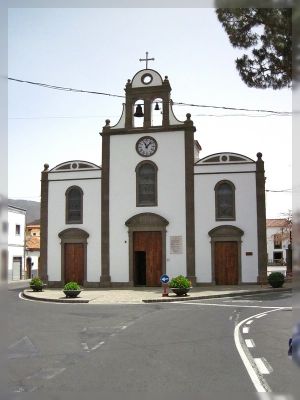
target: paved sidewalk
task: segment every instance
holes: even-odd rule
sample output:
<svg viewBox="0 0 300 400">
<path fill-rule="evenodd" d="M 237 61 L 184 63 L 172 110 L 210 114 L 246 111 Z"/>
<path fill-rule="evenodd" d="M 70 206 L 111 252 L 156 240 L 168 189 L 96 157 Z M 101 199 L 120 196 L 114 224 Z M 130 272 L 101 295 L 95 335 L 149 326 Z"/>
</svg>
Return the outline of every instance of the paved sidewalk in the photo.
<svg viewBox="0 0 300 400">
<path fill-rule="evenodd" d="M 67 299 L 61 289 L 45 289 L 41 292 L 35 292 L 29 288 L 23 290 L 23 296 L 31 300 L 46 301 L 64 303 L 78 303 L 101 304 L 136 304 L 158 302 L 183 301 L 189 300 L 213 298 L 244 295 L 257 293 L 282 292 L 288 292 L 292 290 L 292 283 L 285 283 L 283 288 L 274 289 L 268 285 L 263 286 L 257 285 L 227 286 L 199 287 L 192 288 L 187 296 L 179 297 L 174 294 L 170 289 L 169 297 L 162 297 L 162 288 L 143 288 L 121 289 L 84 289 L 76 299 Z"/>
</svg>

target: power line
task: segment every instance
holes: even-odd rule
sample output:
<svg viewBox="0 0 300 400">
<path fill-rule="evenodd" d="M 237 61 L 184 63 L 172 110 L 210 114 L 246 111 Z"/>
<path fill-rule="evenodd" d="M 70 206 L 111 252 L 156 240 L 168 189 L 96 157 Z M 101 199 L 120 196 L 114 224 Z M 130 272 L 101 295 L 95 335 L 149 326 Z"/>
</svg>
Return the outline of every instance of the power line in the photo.
<svg viewBox="0 0 300 400">
<path fill-rule="evenodd" d="M 121 98 L 125 98 L 125 96 L 108 93 L 104 92 L 92 91 L 71 88 L 53 85 L 37 82 L 29 81 L 8 77 L 8 81 L 9 80 L 21 83 L 25 83 L 38 86 L 56 90 L 67 91 L 69 92 L 84 93 L 102 95 L 113 97 Z M 193 107 L 206 108 L 220 109 L 227 110 L 244 111 L 253 112 L 262 112 L 274 114 L 279 115 L 291 115 L 291 112 L 285 111 L 264 110 L 258 109 L 239 108 L 233 107 L 219 106 L 207 105 L 197 104 L 178 102 L 173 102 L 172 100 L 172 105 L 176 105 Z"/>
</svg>

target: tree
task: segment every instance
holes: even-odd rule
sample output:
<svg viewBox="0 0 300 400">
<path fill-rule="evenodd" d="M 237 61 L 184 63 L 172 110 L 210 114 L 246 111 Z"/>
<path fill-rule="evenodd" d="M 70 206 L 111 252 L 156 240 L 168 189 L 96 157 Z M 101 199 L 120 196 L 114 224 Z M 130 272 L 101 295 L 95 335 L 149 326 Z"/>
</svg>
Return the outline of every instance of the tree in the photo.
<svg viewBox="0 0 300 400">
<path fill-rule="evenodd" d="M 292 77 L 292 8 L 217 8 L 216 13 L 226 32 L 233 47 L 247 49 L 247 52 L 241 57 L 236 59 L 236 67 L 242 79 L 249 87 L 278 89 L 286 87 L 291 87 Z M 223 2 L 217 1 L 217 5 Z"/>
</svg>

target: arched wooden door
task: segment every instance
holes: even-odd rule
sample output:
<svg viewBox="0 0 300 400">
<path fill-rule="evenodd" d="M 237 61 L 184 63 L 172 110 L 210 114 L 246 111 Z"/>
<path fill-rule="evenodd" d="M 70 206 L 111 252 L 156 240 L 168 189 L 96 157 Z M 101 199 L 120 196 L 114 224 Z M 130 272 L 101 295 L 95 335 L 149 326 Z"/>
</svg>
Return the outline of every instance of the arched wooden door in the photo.
<svg viewBox="0 0 300 400">
<path fill-rule="evenodd" d="M 238 284 L 238 243 L 235 241 L 222 241 L 218 242 L 215 242 L 215 283 L 218 285 L 234 285 Z"/>
<path fill-rule="evenodd" d="M 64 266 L 65 272 L 64 270 L 65 282 L 74 281 L 83 286 L 84 280 L 84 247 L 82 243 L 66 243 L 64 246 Z"/>
<path fill-rule="evenodd" d="M 61 239 L 61 278 L 62 284 L 72 281 L 74 281 L 81 285 L 85 286 L 87 279 L 87 239 L 90 235 L 85 231 L 78 228 L 69 228 L 59 233 L 58 235 Z"/>
<path fill-rule="evenodd" d="M 208 233 L 211 238 L 212 271 L 212 282 L 218 285 L 235 285 L 241 283 L 241 273 L 242 269 L 241 258 L 241 247 L 242 237 L 244 233 L 240 228 L 230 225 L 222 225 L 212 229 Z"/>
<path fill-rule="evenodd" d="M 154 231 L 147 232 L 147 231 L 133 232 L 133 249 L 134 255 L 133 259 L 134 263 L 133 272 L 135 285 L 158 286 L 160 283 L 160 278 L 162 274 L 162 233 Z"/>
</svg>

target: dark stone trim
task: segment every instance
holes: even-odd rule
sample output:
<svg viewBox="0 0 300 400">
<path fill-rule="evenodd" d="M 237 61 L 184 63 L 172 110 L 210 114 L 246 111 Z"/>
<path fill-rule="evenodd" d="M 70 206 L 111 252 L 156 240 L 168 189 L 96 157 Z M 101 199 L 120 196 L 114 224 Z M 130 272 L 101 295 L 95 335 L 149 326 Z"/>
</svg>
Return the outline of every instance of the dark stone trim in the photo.
<svg viewBox="0 0 300 400">
<path fill-rule="evenodd" d="M 59 181 L 60 182 L 67 181 L 71 181 L 88 180 L 97 180 L 102 179 L 101 177 L 87 178 L 75 178 L 59 179 L 51 179 L 51 176 L 49 180 L 51 182 Z"/>
<path fill-rule="evenodd" d="M 115 135 L 134 134 L 148 134 L 150 135 L 156 132 L 161 133 L 159 132 L 164 132 L 165 130 L 168 132 L 180 131 L 184 131 L 186 125 L 182 124 L 181 125 L 155 126 L 147 127 L 149 128 L 143 127 L 139 127 L 127 129 L 127 128 L 112 129 L 109 133 L 111 135 Z"/>
<path fill-rule="evenodd" d="M 194 196 L 194 133 L 196 129 L 193 125 L 193 123 L 190 119 L 191 115 L 187 114 L 187 119 L 184 126 L 185 130 L 184 140 L 185 152 L 185 194 L 186 202 L 185 200 L 186 212 L 186 274 L 188 278 L 192 283 L 193 286 L 196 282 L 195 267 L 195 219 Z"/>
<path fill-rule="evenodd" d="M 109 182 L 110 160 L 110 134 L 109 120 L 106 120 L 106 125 L 103 129 L 102 136 L 102 168 L 101 191 L 101 268 L 100 287 L 109 287 L 111 283 L 110 270 L 109 238 L 110 231 L 109 226 Z"/>
<path fill-rule="evenodd" d="M 136 207 L 150 207 L 157 206 L 158 204 L 158 200 L 157 181 L 157 173 L 158 169 L 157 165 L 153 162 L 149 160 L 144 160 L 137 164 L 137 165 L 135 169 L 136 175 Z M 153 166 L 154 167 L 155 175 L 155 197 L 154 202 L 147 204 L 140 204 L 139 199 L 139 178 L 138 173 L 141 166 L 146 165 L 144 164 L 149 164 Z"/>
<path fill-rule="evenodd" d="M 75 185 L 73 185 L 68 188 L 65 193 L 65 224 L 82 224 L 83 222 L 83 191 L 79 186 Z M 78 221 L 69 221 L 68 218 L 68 198 L 69 192 L 73 189 L 77 189 L 80 193 L 80 217 Z"/>
<path fill-rule="evenodd" d="M 215 284 L 215 242 L 224 242 L 233 241 L 238 243 L 238 284 L 241 284 L 242 269 L 241 254 L 241 245 L 242 241 L 241 237 L 244 235 L 244 231 L 239 228 L 235 226 L 229 225 L 222 225 L 214 228 L 208 232 L 208 233 L 211 238 L 211 260 L 212 280 L 212 284 Z"/>
<path fill-rule="evenodd" d="M 49 165 L 45 163 L 43 172 L 41 174 L 41 194 L 40 217 L 40 260 L 38 273 L 39 277 L 43 280 L 44 284 L 48 282 L 48 271 L 47 267 L 48 263 L 48 202 L 49 194 L 48 171 Z"/>
<path fill-rule="evenodd" d="M 221 172 L 217 171 L 219 172 L 204 172 L 196 173 L 195 171 L 194 175 L 210 175 L 227 174 L 233 174 L 250 173 L 256 173 L 256 171 L 219 171 Z"/>
<path fill-rule="evenodd" d="M 266 230 L 266 216 L 265 193 L 265 179 L 264 162 L 262 159 L 262 153 L 257 153 L 258 158 L 256 162 L 256 192 L 257 214 L 257 228 L 258 250 L 258 278 L 257 276 L 258 283 L 267 283 L 267 253 Z"/>
<path fill-rule="evenodd" d="M 162 273 L 165 274 L 166 272 L 166 227 L 169 223 L 166 219 L 157 214 L 151 213 L 142 213 L 134 216 L 127 220 L 124 224 L 128 227 L 129 241 L 129 284 L 134 287 L 133 266 L 133 233 L 141 231 L 154 231 L 161 232 L 162 236 Z"/>
<path fill-rule="evenodd" d="M 49 288 L 63 288 L 64 286 L 64 281 L 62 280 L 58 281 L 48 281 L 47 286 Z"/>
<path fill-rule="evenodd" d="M 216 221 L 232 221 L 236 220 L 236 216 L 235 197 L 235 185 L 230 181 L 226 180 L 222 180 L 216 183 L 214 190 L 215 192 L 215 217 Z M 222 217 L 218 216 L 218 210 L 219 206 L 217 196 L 218 198 L 218 190 L 220 185 L 224 184 L 224 183 L 228 184 L 231 187 L 233 196 L 233 216 L 231 217 Z"/>
<path fill-rule="evenodd" d="M 64 251 L 66 243 L 76 243 L 83 244 L 84 250 L 84 279 L 83 286 L 85 286 L 87 281 L 87 239 L 90 235 L 85 231 L 78 228 L 69 228 L 60 232 L 58 235 L 61 240 L 61 281 L 63 285 L 68 282 L 65 282 L 65 253 Z"/>
</svg>

